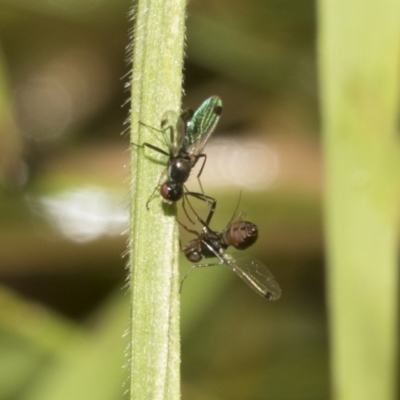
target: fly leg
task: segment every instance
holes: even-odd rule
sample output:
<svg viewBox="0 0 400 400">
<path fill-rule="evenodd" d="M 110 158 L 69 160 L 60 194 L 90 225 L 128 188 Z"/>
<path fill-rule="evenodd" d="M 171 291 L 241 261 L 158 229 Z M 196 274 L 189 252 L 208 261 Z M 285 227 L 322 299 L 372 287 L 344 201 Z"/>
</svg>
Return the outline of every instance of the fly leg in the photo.
<svg viewBox="0 0 400 400">
<path fill-rule="evenodd" d="M 200 187 L 201 193 L 204 197 L 204 199 L 208 198 L 208 196 L 206 196 L 201 182 L 200 177 L 203 171 L 205 164 L 207 160 L 207 155 L 205 154 L 200 154 L 198 157 L 196 163 L 200 157 L 203 158 L 202 166 L 201 166 L 198 174 L 197 175 L 197 179 Z M 204 200 L 206 201 L 209 208 L 211 209 L 212 205 L 212 203 L 209 203 L 208 200 Z"/>
<path fill-rule="evenodd" d="M 183 292 L 182 291 L 183 285 L 185 281 L 189 275 L 194 269 L 201 268 L 210 267 L 220 265 L 223 263 L 221 262 L 219 263 L 214 263 L 200 264 L 196 264 L 191 267 L 187 272 L 182 279 L 180 284 L 179 293 Z"/>
<path fill-rule="evenodd" d="M 136 143 L 132 142 L 131 141 L 131 145 L 136 146 L 134 147 L 142 148 L 147 147 L 160 153 L 169 157 L 169 153 L 160 148 L 149 143 L 145 142 L 140 145 Z"/>
<path fill-rule="evenodd" d="M 167 174 L 167 170 L 165 169 L 161 175 L 160 177 L 157 185 L 154 189 L 152 193 L 146 203 L 146 209 L 149 210 L 149 205 L 150 201 L 154 198 L 157 191 L 158 190 L 159 190 L 163 181 L 164 181 Z"/>
<path fill-rule="evenodd" d="M 196 217 L 199 222 L 204 226 L 208 228 L 211 220 L 216 208 L 217 203 L 216 199 L 211 197 L 204 194 L 193 192 L 187 192 L 186 195 L 189 195 L 193 197 L 206 202 L 209 208 L 209 213 L 205 221 L 197 214 L 188 198 L 187 201 L 193 213 Z"/>
</svg>

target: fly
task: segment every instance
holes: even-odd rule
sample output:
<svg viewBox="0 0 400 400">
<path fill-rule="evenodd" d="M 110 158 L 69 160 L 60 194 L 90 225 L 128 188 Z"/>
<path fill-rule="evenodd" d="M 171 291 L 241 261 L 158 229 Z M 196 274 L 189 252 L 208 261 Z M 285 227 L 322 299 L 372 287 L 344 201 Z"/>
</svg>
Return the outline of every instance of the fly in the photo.
<svg viewBox="0 0 400 400">
<path fill-rule="evenodd" d="M 215 204 L 215 200 L 204 195 L 200 180 L 200 176 L 204 168 L 207 157 L 203 151 L 205 146 L 211 135 L 214 131 L 223 109 L 222 104 L 222 100 L 217 96 L 212 96 L 205 100 L 196 111 L 190 110 L 183 111 L 178 117 L 174 111 L 167 111 L 162 118 L 161 129 L 168 151 L 146 142 L 141 145 L 133 144 L 139 147 L 147 147 L 167 156 L 168 157 L 167 166 L 161 175 L 158 184 L 146 204 L 146 208 L 158 189 L 164 201 L 169 204 L 180 200 L 183 196 L 186 189 L 184 185 L 188 179 L 191 172 L 201 157 L 203 159 L 203 163 L 197 176 L 201 188 L 203 200 Z"/>
<path fill-rule="evenodd" d="M 213 213 L 213 209 L 209 214 L 205 223 L 198 215 L 198 220 L 202 223 L 203 227 L 200 233 L 189 229 L 185 226 L 181 224 L 186 230 L 197 235 L 199 237 L 188 242 L 182 250 L 189 261 L 196 263 L 187 273 L 184 277 L 181 283 L 181 289 L 185 280 L 191 271 L 195 268 L 207 267 L 225 264 L 255 291 L 259 295 L 269 300 L 276 300 L 280 298 L 281 294 L 281 289 L 271 273 L 263 263 L 252 256 L 235 253 L 231 255 L 224 252 L 229 246 L 233 246 L 238 250 L 243 250 L 254 244 L 258 237 L 258 230 L 256 225 L 250 222 L 243 220 L 244 214 L 234 215 L 226 227 L 220 232 L 216 232 L 210 229 L 209 224 Z M 220 262 L 214 263 L 198 264 L 204 258 L 217 258 Z"/>
</svg>

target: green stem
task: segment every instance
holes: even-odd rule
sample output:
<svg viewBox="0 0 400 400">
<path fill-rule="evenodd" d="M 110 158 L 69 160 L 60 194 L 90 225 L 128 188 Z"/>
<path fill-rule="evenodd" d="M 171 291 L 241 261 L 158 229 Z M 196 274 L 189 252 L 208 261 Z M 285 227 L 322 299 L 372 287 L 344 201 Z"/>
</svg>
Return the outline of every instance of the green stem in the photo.
<svg viewBox="0 0 400 400">
<path fill-rule="evenodd" d="M 328 264 L 328 285 L 331 331 L 333 387 L 334 398 L 342 400 L 353 399 L 394 399 L 396 386 L 396 334 L 398 219 L 399 199 L 398 194 L 399 176 L 396 128 L 398 121 L 398 97 L 400 56 L 400 3 L 396 0 L 365 2 L 354 0 L 321 0 L 319 12 L 320 20 L 320 56 L 324 144 L 326 175 L 326 209 Z"/>
<path fill-rule="evenodd" d="M 171 399 L 175 400 L 180 398 L 180 371 L 179 312 L 178 230 L 175 219 L 175 207 L 163 207 L 159 195 L 150 203 L 150 210 L 146 210 L 146 202 L 157 184 L 159 177 L 166 165 L 166 157 L 150 149 L 140 149 L 131 145 L 131 209 L 130 278 L 132 298 L 131 331 L 132 336 L 131 351 L 131 399 Z M 163 143 L 158 133 L 140 125 L 139 121 L 158 128 L 165 110 L 173 110 L 179 113 L 180 108 L 185 22 L 185 0 L 139 0 L 136 8 L 131 107 L 131 141 L 135 143 L 150 142 L 162 147 Z"/>
</svg>

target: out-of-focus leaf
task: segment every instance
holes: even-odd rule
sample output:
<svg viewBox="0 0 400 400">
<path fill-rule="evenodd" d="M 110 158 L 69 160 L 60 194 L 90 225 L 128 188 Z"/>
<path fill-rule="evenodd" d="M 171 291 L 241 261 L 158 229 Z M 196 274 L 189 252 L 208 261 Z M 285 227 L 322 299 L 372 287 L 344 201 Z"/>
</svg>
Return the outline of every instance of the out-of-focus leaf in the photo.
<svg viewBox="0 0 400 400">
<path fill-rule="evenodd" d="M 122 370 L 127 360 L 123 357 L 129 341 L 127 337 L 123 338 L 128 326 L 128 296 L 124 296 L 121 290 L 116 295 L 112 296 L 96 315 L 86 337 L 66 343 L 64 349 L 65 357 L 60 357 L 50 361 L 46 368 L 42 369 L 40 375 L 22 398 L 24 400 L 85 400 L 89 399 L 106 400 L 111 400 L 122 398 L 125 390 L 123 386 L 127 381 L 127 371 Z"/>
</svg>

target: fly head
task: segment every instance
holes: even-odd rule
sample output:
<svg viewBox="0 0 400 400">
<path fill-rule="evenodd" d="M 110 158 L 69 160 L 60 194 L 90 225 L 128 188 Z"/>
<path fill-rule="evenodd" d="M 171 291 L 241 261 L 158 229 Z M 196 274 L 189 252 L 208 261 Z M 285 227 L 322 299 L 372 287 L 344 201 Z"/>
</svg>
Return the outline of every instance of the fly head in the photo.
<svg viewBox="0 0 400 400">
<path fill-rule="evenodd" d="M 160 193 L 164 200 L 168 203 L 176 202 L 176 201 L 180 200 L 183 196 L 184 191 L 183 186 L 182 184 L 175 182 L 166 182 L 160 186 Z"/>
<path fill-rule="evenodd" d="M 190 262 L 194 263 L 198 263 L 203 257 L 201 250 L 201 248 L 199 248 L 199 241 L 198 239 L 194 239 L 189 242 L 186 245 L 183 250 L 184 253 L 186 257 Z"/>
</svg>

